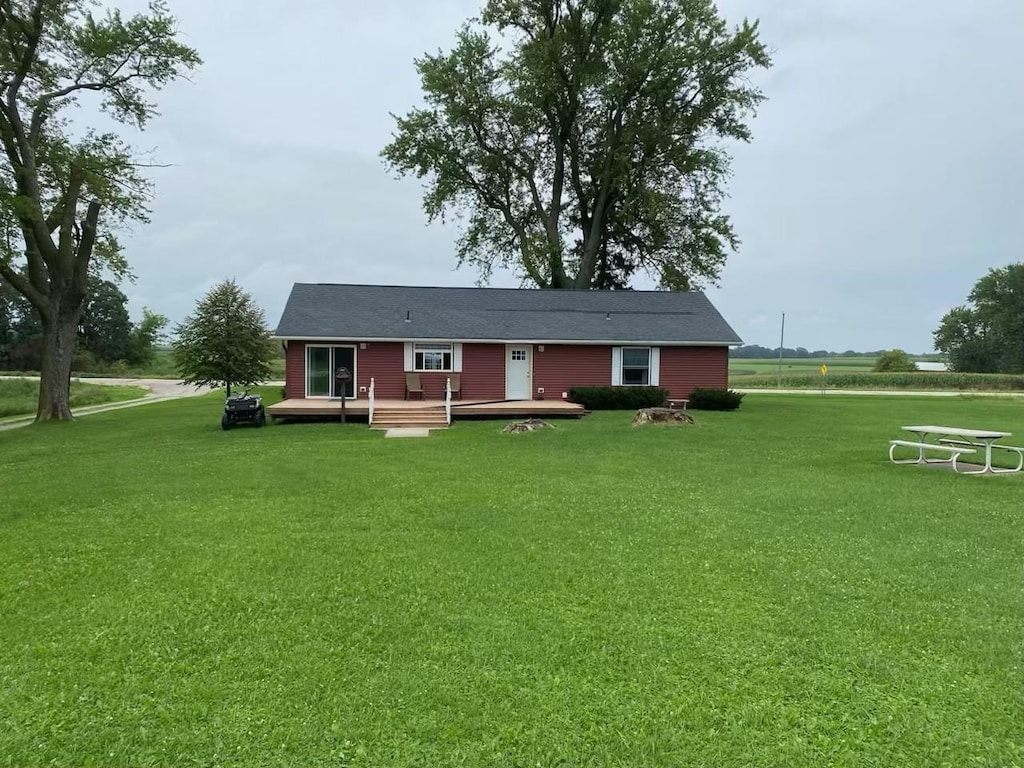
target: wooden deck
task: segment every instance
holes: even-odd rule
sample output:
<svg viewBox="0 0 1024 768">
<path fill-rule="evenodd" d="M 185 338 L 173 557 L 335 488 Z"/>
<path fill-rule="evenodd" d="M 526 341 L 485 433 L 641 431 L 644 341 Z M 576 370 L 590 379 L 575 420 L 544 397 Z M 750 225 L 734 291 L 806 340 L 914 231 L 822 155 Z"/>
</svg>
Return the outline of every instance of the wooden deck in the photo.
<svg viewBox="0 0 1024 768">
<path fill-rule="evenodd" d="M 452 400 L 452 420 L 469 417 L 480 418 L 545 417 L 580 417 L 584 415 L 584 408 L 578 404 L 557 400 L 493 401 L 474 400 Z M 274 419 L 293 418 L 338 417 L 341 413 L 341 401 L 322 399 L 288 399 L 267 407 L 267 414 Z M 395 411 L 400 410 L 418 411 L 437 410 L 444 414 L 444 400 L 390 400 L 376 399 L 375 410 Z M 347 401 L 345 408 L 347 417 L 358 419 L 368 419 L 369 405 L 366 399 Z"/>
</svg>

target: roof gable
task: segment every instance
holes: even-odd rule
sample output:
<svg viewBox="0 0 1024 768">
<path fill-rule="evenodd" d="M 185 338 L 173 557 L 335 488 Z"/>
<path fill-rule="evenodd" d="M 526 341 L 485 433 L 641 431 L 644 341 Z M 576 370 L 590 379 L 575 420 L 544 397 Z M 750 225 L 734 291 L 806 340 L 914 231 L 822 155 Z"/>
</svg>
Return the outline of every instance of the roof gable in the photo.
<svg viewBox="0 0 1024 768">
<path fill-rule="evenodd" d="M 550 290 L 528 289 L 422 287 L 295 283 L 275 334 L 283 338 L 393 340 L 437 339 L 465 341 L 611 342 L 722 345 L 741 344 L 740 339 L 702 292 Z"/>
</svg>

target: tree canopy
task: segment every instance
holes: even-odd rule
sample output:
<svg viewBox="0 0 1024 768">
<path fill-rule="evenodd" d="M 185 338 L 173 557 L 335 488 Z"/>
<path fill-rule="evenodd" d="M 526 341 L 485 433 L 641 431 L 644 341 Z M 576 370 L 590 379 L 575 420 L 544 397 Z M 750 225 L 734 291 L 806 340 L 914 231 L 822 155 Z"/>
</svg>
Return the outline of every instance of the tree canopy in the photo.
<svg viewBox="0 0 1024 768">
<path fill-rule="evenodd" d="M 541 288 L 622 288 L 640 271 L 655 277 L 663 287 L 684 290 L 703 281 L 716 281 L 728 252 L 739 244 L 730 220 L 721 210 L 730 164 L 725 142 L 752 138 L 746 121 L 764 96 L 748 79 L 753 70 L 771 66 L 754 21 L 730 29 L 710 0 L 489 0 L 479 20 L 464 25 L 453 49 L 417 59 L 426 105 L 396 119 L 397 131 L 381 154 L 393 170 L 426 179 L 424 207 L 429 220 L 452 215 L 463 222 L 457 257 L 478 269 L 485 280 L 495 267 L 509 267 Z"/>
<path fill-rule="evenodd" d="M 43 327 L 43 355 L 37 420 L 70 419 L 68 384 L 78 325 L 87 302 L 89 274 L 100 264 L 122 277 L 128 270 L 115 234 L 125 221 L 145 221 L 150 185 L 134 152 L 115 131 L 98 131 L 71 118 L 72 111 L 91 95 L 99 109 L 115 121 L 141 129 L 156 112 L 148 94 L 196 67 L 201 62 L 196 52 L 178 41 L 176 22 L 163 0 L 151 0 L 148 11 L 125 19 L 117 9 L 95 14 L 92 0 L 1 0 L 0 13 L 0 277 L 34 305 Z"/>
<path fill-rule="evenodd" d="M 977 282 L 968 297 L 968 303 L 951 309 L 943 318 L 933 335 L 936 349 L 948 355 L 951 370 L 969 372 L 1024 373 L 1024 262 L 991 270 Z"/>
<path fill-rule="evenodd" d="M 126 296 L 113 281 L 91 275 L 88 281 L 88 297 L 78 330 L 78 340 L 73 363 L 75 371 L 86 372 L 109 371 L 112 365 L 144 366 L 153 361 L 156 346 L 168 319 L 144 307 L 141 321 L 136 325 L 130 322 Z M 39 371 L 42 362 L 43 328 L 37 311 L 26 298 L 17 293 L 10 285 L 0 281 L 0 369 Z"/>
<path fill-rule="evenodd" d="M 229 396 L 233 385 L 252 386 L 269 378 L 275 349 L 263 312 L 248 293 L 244 292 L 234 280 L 227 280 L 214 287 L 197 303 L 194 313 L 177 326 L 173 354 L 181 377 L 187 383 L 199 385 L 226 386 Z"/>
<path fill-rule="evenodd" d="M 81 342 L 102 362 L 109 363 L 119 360 L 127 361 L 131 352 L 132 327 L 127 306 L 127 297 L 111 280 L 94 280 L 82 319 L 79 337 Z"/>
</svg>

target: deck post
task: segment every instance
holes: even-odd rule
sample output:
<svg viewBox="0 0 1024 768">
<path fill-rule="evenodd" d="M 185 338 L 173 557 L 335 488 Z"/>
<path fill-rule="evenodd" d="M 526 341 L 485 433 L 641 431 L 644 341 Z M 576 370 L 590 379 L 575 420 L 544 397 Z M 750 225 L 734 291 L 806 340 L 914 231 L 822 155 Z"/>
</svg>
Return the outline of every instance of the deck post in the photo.
<svg viewBox="0 0 1024 768">
<path fill-rule="evenodd" d="M 445 403 L 446 423 L 450 425 L 451 421 L 451 405 L 452 395 L 451 382 L 450 377 L 446 379 L 446 386 L 445 390 L 446 392 Z"/>
<path fill-rule="evenodd" d="M 340 367 L 335 370 L 336 390 L 340 390 L 341 398 L 341 409 L 340 420 L 342 424 L 346 424 L 346 417 L 347 383 L 351 380 L 352 376 L 346 367 Z"/>
<path fill-rule="evenodd" d="M 368 424 L 372 427 L 373 422 L 375 399 L 375 382 L 373 377 L 371 377 L 368 392 Z"/>
</svg>

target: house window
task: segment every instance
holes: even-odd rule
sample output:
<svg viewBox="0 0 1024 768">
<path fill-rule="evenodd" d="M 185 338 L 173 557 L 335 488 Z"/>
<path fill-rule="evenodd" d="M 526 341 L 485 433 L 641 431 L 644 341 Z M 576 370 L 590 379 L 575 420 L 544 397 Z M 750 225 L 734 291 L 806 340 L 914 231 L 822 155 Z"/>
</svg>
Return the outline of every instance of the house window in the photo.
<svg viewBox="0 0 1024 768">
<path fill-rule="evenodd" d="M 523 349 L 515 349 L 511 351 L 511 361 L 527 361 L 527 351 Z"/>
<path fill-rule="evenodd" d="M 414 344 L 414 367 L 416 371 L 453 371 L 453 344 Z"/>
<path fill-rule="evenodd" d="M 650 383 L 650 348 L 638 348 L 623 347 L 621 355 L 621 385 L 646 386 Z"/>
</svg>

